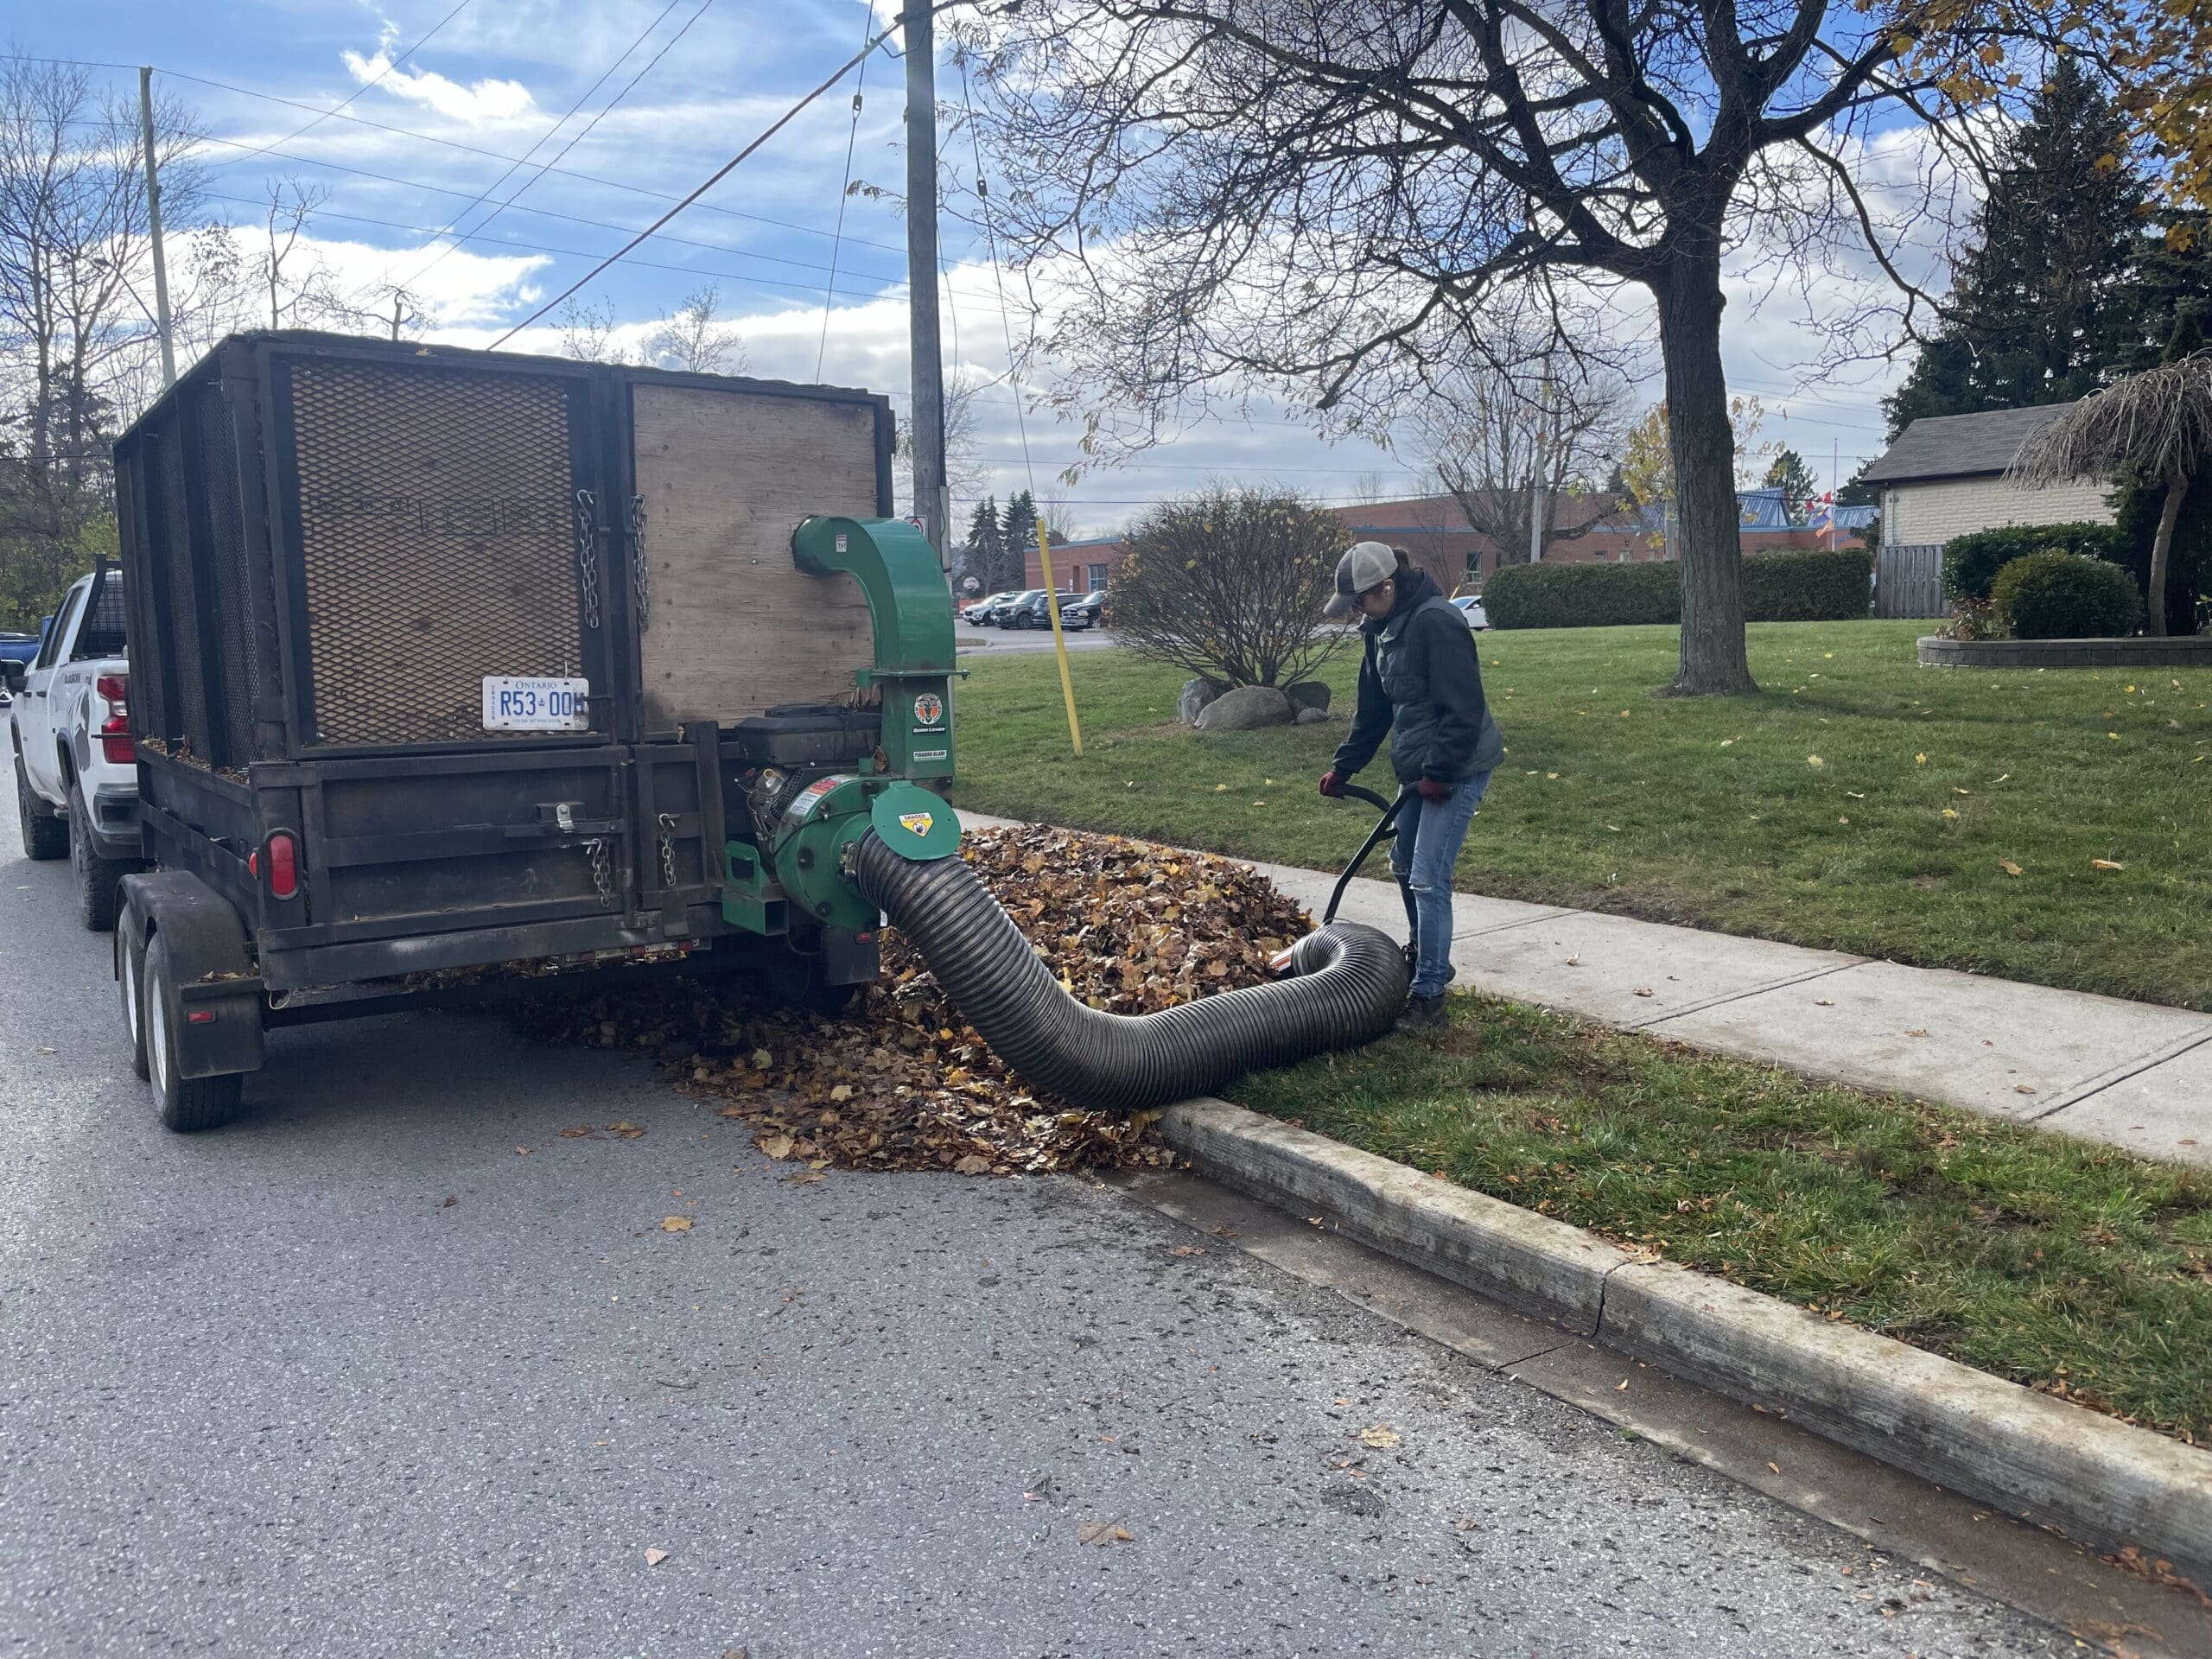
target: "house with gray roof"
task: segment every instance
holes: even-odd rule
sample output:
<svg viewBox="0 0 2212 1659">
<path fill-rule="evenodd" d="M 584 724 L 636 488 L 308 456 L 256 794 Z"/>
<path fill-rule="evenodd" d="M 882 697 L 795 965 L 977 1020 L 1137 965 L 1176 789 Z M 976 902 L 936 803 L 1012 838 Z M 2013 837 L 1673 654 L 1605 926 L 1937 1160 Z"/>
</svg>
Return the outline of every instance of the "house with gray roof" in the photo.
<svg viewBox="0 0 2212 1659">
<path fill-rule="evenodd" d="M 2111 480 L 2075 481 L 2044 488 L 2025 489 L 2007 482 L 2003 475 L 2026 440 L 2074 405 L 2057 404 L 1958 416 L 1924 417 L 1913 422 L 1863 475 L 1881 488 L 1882 540 L 1886 545 L 1942 543 L 1959 535 L 2000 526 L 2076 522 L 2113 523 L 2115 515 L 2106 499 L 2118 486 Z"/>
</svg>

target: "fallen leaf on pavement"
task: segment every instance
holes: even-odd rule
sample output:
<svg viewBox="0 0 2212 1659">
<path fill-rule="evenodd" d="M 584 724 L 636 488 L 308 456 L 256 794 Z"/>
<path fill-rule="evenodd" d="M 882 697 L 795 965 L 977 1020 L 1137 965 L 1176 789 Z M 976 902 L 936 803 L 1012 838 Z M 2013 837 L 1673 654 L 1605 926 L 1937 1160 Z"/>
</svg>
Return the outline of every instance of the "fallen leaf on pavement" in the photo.
<svg viewBox="0 0 2212 1659">
<path fill-rule="evenodd" d="M 1634 995 L 1639 997 L 1648 998 L 1656 995 L 1656 991 L 1651 988 L 1638 988 L 1634 990 Z"/>
<path fill-rule="evenodd" d="M 448 1194 L 442 1201 L 440 1207 L 452 1207 L 457 1204 L 457 1195 Z"/>
<path fill-rule="evenodd" d="M 591 1136 L 594 1133 L 594 1125 L 587 1122 L 561 1128 L 558 1132 L 560 1138 L 583 1138 Z"/>
<path fill-rule="evenodd" d="M 2024 1095 L 2031 1096 L 2037 1094 L 2037 1089 L 2032 1086 L 2025 1084 L 2015 1084 L 2015 1092 Z"/>
<path fill-rule="evenodd" d="M 607 1131 L 620 1138 L 628 1139 L 641 1137 L 645 1132 L 645 1128 L 626 1120 L 606 1125 Z"/>
<path fill-rule="evenodd" d="M 645 1560 L 647 1567 L 655 1567 L 670 1558 L 670 1552 L 656 1548 L 649 1548 L 645 1551 Z"/>
<path fill-rule="evenodd" d="M 1767 1466 L 1771 1472 L 1779 1475 L 1782 1471 L 1777 1462 L 1769 1461 Z"/>
<path fill-rule="evenodd" d="M 689 1231 L 694 1227 L 693 1219 L 687 1217 L 671 1215 L 664 1217 L 660 1225 L 662 1231 L 671 1233 Z"/>
<path fill-rule="evenodd" d="M 795 1142 L 789 1135 L 779 1134 L 762 1138 L 758 1143 L 760 1151 L 769 1160 L 781 1161 L 791 1158 Z"/>
<path fill-rule="evenodd" d="M 1388 1426 L 1377 1424 L 1363 1430 L 1357 1437 L 1362 1444 L 1373 1449 L 1384 1450 L 1395 1449 L 1401 1444 L 1402 1437 L 1399 1433 Z"/>
<path fill-rule="evenodd" d="M 1834 1003 L 1832 999 L 1815 999 L 1815 1005 L 1818 1007 L 1833 1007 Z"/>
<path fill-rule="evenodd" d="M 1080 1523 L 1076 1530 L 1078 1545 L 1104 1547 L 1111 1543 L 1133 1541 L 1133 1535 L 1116 1522 L 1110 1521 L 1092 1521 Z"/>
<path fill-rule="evenodd" d="M 1207 1254 L 1204 1247 L 1190 1244 L 1179 1244 L 1170 1248 L 1168 1253 L 1171 1256 L 1181 1258 L 1198 1256 Z"/>
</svg>

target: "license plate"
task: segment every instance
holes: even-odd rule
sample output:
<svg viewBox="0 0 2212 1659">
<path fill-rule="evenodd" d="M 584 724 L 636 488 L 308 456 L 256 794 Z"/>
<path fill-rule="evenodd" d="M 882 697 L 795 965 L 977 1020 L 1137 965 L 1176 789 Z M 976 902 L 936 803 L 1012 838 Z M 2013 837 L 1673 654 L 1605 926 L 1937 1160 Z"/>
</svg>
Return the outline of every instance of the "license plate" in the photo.
<svg viewBox="0 0 2212 1659">
<path fill-rule="evenodd" d="M 486 730 L 581 732 L 589 730 L 588 680 L 582 678 L 510 677 L 485 677 L 482 681 L 482 726 Z"/>
</svg>

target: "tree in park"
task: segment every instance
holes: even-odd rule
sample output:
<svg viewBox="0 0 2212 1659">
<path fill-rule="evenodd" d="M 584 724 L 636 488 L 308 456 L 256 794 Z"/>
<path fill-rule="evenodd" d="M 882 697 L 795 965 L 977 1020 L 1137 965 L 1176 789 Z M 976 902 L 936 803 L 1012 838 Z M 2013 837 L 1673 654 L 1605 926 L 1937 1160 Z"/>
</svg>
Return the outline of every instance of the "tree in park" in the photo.
<svg viewBox="0 0 2212 1659">
<path fill-rule="evenodd" d="M 995 498 L 987 497 L 975 504 L 961 553 L 958 576 L 976 578 L 982 591 L 995 593 L 1002 590 L 995 584 L 1003 568 L 1003 547 L 999 512 Z"/>
<path fill-rule="evenodd" d="M 2164 491 L 2150 558 L 2145 630 L 2156 637 L 2167 633 L 2167 576 L 2176 524 L 2196 475 L 2212 459 L 2212 351 L 2208 351 L 2192 315 L 2178 326 L 2161 365 L 2118 380 L 2063 413 L 2023 445 L 2006 476 L 2026 487 L 2037 487 L 2077 480 L 2122 479 Z"/>
<path fill-rule="evenodd" d="M 1014 590 L 1025 588 L 1027 558 L 1037 545 L 1037 513 L 1033 493 L 1025 488 L 1010 498 L 1001 518 L 1001 586 Z"/>
<path fill-rule="evenodd" d="M 1916 418 L 2072 401 L 2107 381 L 2139 343 L 2143 294 L 2134 278 L 2146 203 L 2146 188 L 2127 155 L 2126 119 L 2101 86 L 2069 56 L 2031 101 L 2028 120 L 2004 139 L 1965 248 L 1953 259 L 1952 287 L 1939 325 L 1897 392 L 1884 401 L 1892 439 Z M 2149 347 L 2154 359 L 2163 332 Z"/>
<path fill-rule="evenodd" d="M 1774 456 L 1761 480 L 1764 487 L 1780 489 L 1790 524 L 1802 527 L 1808 522 L 1809 505 L 1818 487 L 1817 480 L 1803 458 L 1793 448 L 1784 448 Z"/>
<path fill-rule="evenodd" d="M 1229 686 L 1287 685 L 1308 677 L 1344 645 L 1347 631 L 1316 627 L 1324 606 L 1334 594 L 1334 567 L 1346 543 L 1342 518 L 1293 496 L 1247 489 L 1213 488 L 1155 505 L 1135 522 L 1122 539 L 1122 556 L 1109 597 L 1109 620 L 1125 646 L 1141 658 L 1177 666 Z"/>
<path fill-rule="evenodd" d="M 1833 235 L 1883 235 L 1853 173 L 1854 149 L 1876 122 L 1942 118 L 1955 111 L 1949 57 L 1916 69 L 1907 53 L 1982 25 L 1961 0 L 1879 0 L 1861 9 L 1814 0 L 1028 0 L 976 26 L 987 105 L 980 117 L 1007 176 L 997 202 L 1018 257 L 1051 291 L 1038 348 L 1063 369 L 1062 406 L 1086 416 L 1090 451 L 1109 455 L 1160 440 L 1212 400 L 1264 393 L 1293 400 L 1325 429 L 1382 431 L 1429 364 L 1479 354 L 1498 308 L 1539 306 L 1570 350 L 1586 334 L 1593 294 L 1611 286 L 1641 289 L 1654 308 L 1663 363 L 1683 556 L 1680 692 L 1753 690 L 1747 663 L 1728 402 L 1720 352 L 1723 248 L 1770 235 L 1800 248 Z"/>
</svg>

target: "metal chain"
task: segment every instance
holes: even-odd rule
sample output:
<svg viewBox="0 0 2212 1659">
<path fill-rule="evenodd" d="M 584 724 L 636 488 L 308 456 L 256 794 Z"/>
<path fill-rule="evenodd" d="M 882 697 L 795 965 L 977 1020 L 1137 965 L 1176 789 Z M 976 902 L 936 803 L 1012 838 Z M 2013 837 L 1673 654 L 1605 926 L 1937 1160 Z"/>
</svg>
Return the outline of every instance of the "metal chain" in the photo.
<svg viewBox="0 0 2212 1659">
<path fill-rule="evenodd" d="M 657 817 L 661 831 L 659 844 L 664 889 L 671 891 L 677 887 L 673 834 L 677 820 L 674 813 L 662 812 Z"/>
<path fill-rule="evenodd" d="M 583 619 L 587 628 L 596 631 L 601 626 L 598 585 L 596 505 L 594 493 L 587 488 L 575 491 L 573 520 L 583 606 Z"/>
<path fill-rule="evenodd" d="M 631 497 L 628 531 L 639 631 L 642 632 L 650 624 L 649 579 L 645 552 L 646 509 L 644 497 L 640 494 Z"/>
<path fill-rule="evenodd" d="M 607 843 L 604 838 L 594 836 L 586 840 L 582 846 L 591 859 L 592 874 L 600 905 L 603 908 L 612 906 L 613 887 Z"/>
</svg>

